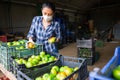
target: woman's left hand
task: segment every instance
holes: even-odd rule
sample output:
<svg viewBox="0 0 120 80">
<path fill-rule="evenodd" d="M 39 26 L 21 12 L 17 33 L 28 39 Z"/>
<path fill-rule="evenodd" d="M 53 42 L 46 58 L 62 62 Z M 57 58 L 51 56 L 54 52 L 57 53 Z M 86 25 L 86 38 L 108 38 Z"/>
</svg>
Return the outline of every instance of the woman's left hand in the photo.
<svg viewBox="0 0 120 80">
<path fill-rule="evenodd" d="M 56 38 L 56 42 L 59 42 L 59 40 L 60 39 Z"/>
</svg>

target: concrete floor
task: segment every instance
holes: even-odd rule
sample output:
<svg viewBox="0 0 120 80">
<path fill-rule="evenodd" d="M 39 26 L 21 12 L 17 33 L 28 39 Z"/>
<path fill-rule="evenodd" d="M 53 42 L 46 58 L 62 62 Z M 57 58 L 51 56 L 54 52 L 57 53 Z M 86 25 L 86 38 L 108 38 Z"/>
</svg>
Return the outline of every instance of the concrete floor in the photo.
<svg viewBox="0 0 120 80">
<path fill-rule="evenodd" d="M 95 65 L 89 66 L 88 65 L 88 70 L 91 71 L 96 67 L 103 68 L 105 64 L 109 61 L 114 54 L 114 51 L 117 46 L 120 46 L 120 41 L 114 41 L 112 42 L 105 42 L 104 45 L 105 43 L 104 47 L 96 47 L 96 51 L 100 53 L 100 57 L 98 61 L 93 64 Z M 65 46 L 65 47 L 59 50 L 60 54 L 67 56 L 72 56 L 76 57 L 77 55 L 77 50 L 76 43 L 72 43 Z M 0 71 L 0 76 L 3 75 Z"/>
<path fill-rule="evenodd" d="M 99 67 L 100 69 L 103 68 L 105 64 L 109 61 L 114 54 L 115 48 L 118 46 L 120 46 L 120 41 L 114 41 L 110 42 L 106 42 L 104 43 L 104 47 L 96 47 L 96 51 L 99 52 L 100 56 L 99 60 L 94 63 L 94 65 L 90 66 L 88 66 L 88 70 L 91 71 L 96 67 Z M 60 50 L 60 53 L 63 55 L 68 56 L 72 56 L 76 57 L 77 55 L 77 50 L 76 43 L 74 43 L 67 45 L 67 46 Z"/>
</svg>

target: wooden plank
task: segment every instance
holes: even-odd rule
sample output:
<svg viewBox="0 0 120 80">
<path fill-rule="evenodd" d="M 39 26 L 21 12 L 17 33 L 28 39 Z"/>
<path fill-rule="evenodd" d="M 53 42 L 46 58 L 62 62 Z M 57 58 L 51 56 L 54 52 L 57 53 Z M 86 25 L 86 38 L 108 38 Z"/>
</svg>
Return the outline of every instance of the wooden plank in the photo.
<svg viewBox="0 0 120 80">
<path fill-rule="evenodd" d="M 6 77 L 7 77 L 11 80 L 17 80 L 15 76 L 10 72 L 6 70 L 2 64 L 0 64 L 0 69 Z"/>
</svg>

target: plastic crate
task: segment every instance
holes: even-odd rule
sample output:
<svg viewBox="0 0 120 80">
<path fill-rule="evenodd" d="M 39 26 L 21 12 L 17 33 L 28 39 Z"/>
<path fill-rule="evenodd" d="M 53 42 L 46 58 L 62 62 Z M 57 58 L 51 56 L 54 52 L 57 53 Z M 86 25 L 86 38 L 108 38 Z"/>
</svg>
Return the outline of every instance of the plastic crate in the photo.
<svg viewBox="0 0 120 80">
<path fill-rule="evenodd" d="M 7 42 L 7 36 L 0 36 L 0 41 Z"/>
<path fill-rule="evenodd" d="M 120 47 L 117 47 L 115 50 L 114 56 L 110 59 L 110 60 L 101 70 L 97 69 L 93 70 L 95 71 L 90 72 L 89 77 L 90 80 L 114 80 L 112 76 L 112 70 L 119 65 L 120 65 Z"/>
<path fill-rule="evenodd" d="M 93 48 L 85 48 L 77 47 L 77 53 L 78 57 L 82 58 L 86 58 L 87 64 L 89 65 L 93 65 L 94 61 L 95 62 L 94 58 L 95 60 L 95 47 Z"/>
<path fill-rule="evenodd" d="M 45 73 L 46 73 L 50 72 L 50 70 L 53 66 L 57 65 L 58 66 L 68 66 L 73 68 L 74 67 L 79 67 L 79 69 L 78 70 L 74 72 L 63 80 L 71 80 L 69 79 L 75 75 L 79 75 L 75 77 L 77 78 L 74 80 L 84 80 L 88 77 L 88 73 L 86 61 L 84 58 L 78 58 L 72 57 L 62 56 L 59 62 L 58 60 L 56 63 L 49 65 L 45 67 L 34 69 L 36 70 L 33 70 L 29 71 L 31 70 L 18 71 L 18 75 L 17 76 L 18 80 L 33 80 L 37 77 L 43 75 Z M 32 74 L 33 73 L 35 74 Z"/>
<path fill-rule="evenodd" d="M 32 69 L 40 67 L 43 67 L 48 65 L 52 63 L 54 63 L 60 59 L 60 54 L 56 53 L 49 53 L 51 52 L 47 53 L 51 55 L 52 56 L 54 56 L 58 59 L 55 61 L 53 61 L 46 63 L 35 66 L 31 67 L 32 68 L 28 68 L 24 65 L 26 64 L 19 64 L 15 61 L 15 57 L 12 56 L 10 59 L 10 63 L 11 61 L 10 66 L 10 70 L 16 77 L 17 73 L 17 70 L 23 70 L 28 69 Z M 26 59 L 27 59 L 27 58 L 26 57 Z"/>
<path fill-rule="evenodd" d="M 9 49 L 3 46 L 0 46 L 0 53 L 1 51 L 0 56 L 0 62 L 8 71 L 9 69 L 9 63 L 10 63 L 8 59 L 10 58 L 9 55 L 10 57 L 10 52 L 12 52 L 12 48 L 9 48 Z"/>
<path fill-rule="evenodd" d="M 0 53 L 1 51 L 0 56 L 1 57 L 0 60 L 1 64 L 4 65 L 7 70 L 10 70 L 9 65 L 10 67 L 10 60 L 9 60 L 11 56 L 20 57 L 26 58 L 27 57 L 31 55 L 38 54 L 39 54 L 40 51 L 42 51 L 42 45 L 38 45 L 36 48 L 30 49 L 26 49 L 16 50 L 15 47 L 8 47 L 5 45 L 1 45 L 0 48 Z"/>
<path fill-rule="evenodd" d="M 91 39 L 85 40 L 78 40 L 77 38 L 77 47 L 86 48 L 93 48 L 95 45 L 95 43 L 92 37 Z"/>
<path fill-rule="evenodd" d="M 79 57 L 83 57 L 88 58 L 89 57 L 93 57 L 95 53 L 95 47 L 93 48 L 85 48 L 77 47 L 77 53 Z"/>
<path fill-rule="evenodd" d="M 11 53 L 11 56 L 19 57 L 26 58 L 29 56 L 34 55 L 40 54 L 38 53 L 40 52 L 44 49 L 42 47 L 44 46 L 40 45 L 37 45 L 35 48 L 29 49 L 26 48 L 21 50 L 16 50 L 14 47 L 14 51 L 15 52 Z"/>
</svg>

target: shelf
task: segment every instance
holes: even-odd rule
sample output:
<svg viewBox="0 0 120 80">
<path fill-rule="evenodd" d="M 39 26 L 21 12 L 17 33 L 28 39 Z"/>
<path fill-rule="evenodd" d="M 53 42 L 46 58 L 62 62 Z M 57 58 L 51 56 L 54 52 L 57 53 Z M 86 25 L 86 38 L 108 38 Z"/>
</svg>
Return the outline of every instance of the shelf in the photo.
<svg viewBox="0 0 120 80">
<path fill-rule="evenodd" d="M 6 70 L 2 64 L 0 64 L 0 69 L 6 77 L 7 77 L 11 80 L 17 80 L 15 76 L 10 72 Z"/>
</svg>

